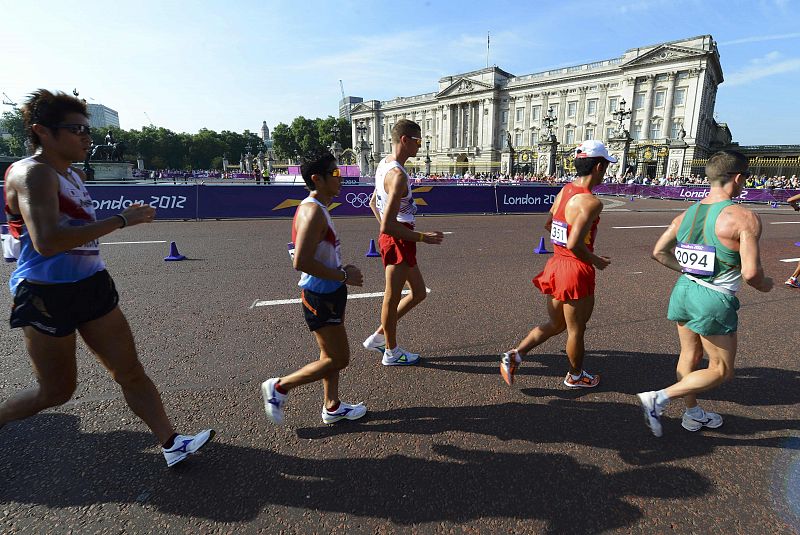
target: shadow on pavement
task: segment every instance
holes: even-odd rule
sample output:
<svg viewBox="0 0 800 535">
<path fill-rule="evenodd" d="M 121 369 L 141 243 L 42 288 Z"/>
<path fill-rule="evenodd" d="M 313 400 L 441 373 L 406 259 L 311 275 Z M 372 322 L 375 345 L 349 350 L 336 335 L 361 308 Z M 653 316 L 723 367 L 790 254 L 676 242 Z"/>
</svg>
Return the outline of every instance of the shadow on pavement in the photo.
<svg viewBox="0 0 800 535">
<path fill-rule="evenodd" d="M 600 373 L 602 381 L 597 390 L 617 392 L 634 395 L 638 392 L 663 388 L 675 382 L 676 354 L 669 354 L 600 350 L 587 351 L 585 362 L 586 369 L 592 373 Z M 800 372 L 777 368 L 755 367 L 736 368 L 734 380 L 702 395 L 702 399 L 725 401 L 750 406 L 791 405 L 800 403 Z M 551 395 L 567 399 L 579 397 L 585 393 L 561 387 L 561 382 L 568 368 L 566 354 L 544 354 L 534 352 L 525 357 L 516 374 L 517 381 L 526 393 L 533 396 Z M 499 371 L 500 354 L 492 355 L 451 356 L 426 358 L 421 366 L 453 372 L 496 376 L 502 387 Z M 524 378 L 533 376 L 553 377 L 553 389 L 524 389 Z M 700 367 L 705 368 L 708 360 L 704 360 Z M 648 381 L 642 382 L 641 377 L 646 377 Z"/>
<path fill-rule="evenodd" d="M 594 533 L 630 525 L 642 517 L 641 509 L 625 499 L 629 496 L 680 499 L 705 495 L 713 488 L 708 479 L 692 469 L 664 466 L 637 468 L 609 475 L 592 465 L 578 462 L 568 455 L 558 453 L 504 454 L 435 444 L 429 459 L 394 454 L 384 458 L 303 459 L 270 451 L 216 443 L 173 470 L 166 469 L 148 434 L 140 432 L 80 433 L 76 416 L 47 413 L 9 426 L 0 433 L 0 474 L 3 480 L 0 503 L 16 502 L 58 508 L 104 503 L 139 503 L 167 514 L 236 523 L 256 518 L 265 507 L 273 505 L 389 520 L 400 525 L 443 521 L 464 522 L 480 518 L 506 518 L 544 521 L 548 533 Z M 585 511 L 576 523 L 569 511 Z M 282 517 L 301 514 L 287 510 Z"/>
</svg>

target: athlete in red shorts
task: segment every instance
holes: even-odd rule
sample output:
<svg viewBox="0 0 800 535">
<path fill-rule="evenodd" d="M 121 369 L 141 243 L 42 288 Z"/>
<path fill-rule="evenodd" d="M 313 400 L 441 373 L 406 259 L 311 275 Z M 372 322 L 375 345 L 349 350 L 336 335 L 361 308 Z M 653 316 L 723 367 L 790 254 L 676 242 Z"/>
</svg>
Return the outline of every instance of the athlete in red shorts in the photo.
<svg viewBox="0 0 800 535">
<path fill-rule="evenodd" d="M 416 156 L 422 141 L 420 125 L 409 120 L 401 119 L 394 126 L 391 131 L 393 152 L 380 162 L 375 174 L 375 191 L 369 204 L 380 225 L 379 247 L 385 270 L 385 291 L 381 314 L 381 326 L 363 342 L 364 348 L 383 353 L 382 365 L 391 366 L 413 365 L 419 362 L 419 355 L 406 350 L 399 346 L 397 340 L 397 321 L 426 298 L 426 287 L 416 259 L 416 243 L 441 244 L 443 237 L 443 232 L 415 232 L 415 215 L 417 208 L 413 200 L 408 177 L 404 164 L 408 158 Z M 409 294 L 402 298 L 401 294 L 405 284 L 409 287 Z"/>
<path fill-rule="evenodd" d="M 558 195 L 550 211 L 551 215 L 545 227 L 551 232 L 551 239 L 554 245 L 554 255 L 532 282 L 543 294 L 548 295 L 547 308 L 549 321 L 533 328 L 517 347 L 503 354 L 500 366 L 501 375 L 509 385 L 513 384 L 515 372 L 525 354 L 551 337 L 567 329 L 568 337 L 566 347 L 570 368 L 564 380 L 566 386 L 572 388 L 591 388 L 599 384 L 599 375 L 588 374 L 583 368 L 584 348 L 584 332 L 594 307 L 595 268 L 602 269 L 609 265 L 611 259 L 594 254 L 594 245 L 602 204 L 592 193 L 592 188 L 602 182 L 609 163 L 616 163 L 616 159 L 609 155 L 603 143 L 589 139 L 578 148 L 574 159 L 578 178 L 565 186 Z"/>
</svg>

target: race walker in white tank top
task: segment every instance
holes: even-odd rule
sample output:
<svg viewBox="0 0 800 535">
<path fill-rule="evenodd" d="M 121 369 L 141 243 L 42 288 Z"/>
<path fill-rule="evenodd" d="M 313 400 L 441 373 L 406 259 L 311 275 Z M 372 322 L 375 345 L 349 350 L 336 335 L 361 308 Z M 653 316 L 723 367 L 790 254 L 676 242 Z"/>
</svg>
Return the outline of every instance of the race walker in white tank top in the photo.
<svg viewBox="0 0 800 535">
<path fill-rule="evenodd" d="M 376 207 L 383 218 L 385 208 L 388 198 L 388 194 L 385 188 L 384 181 L 388 172 L 397 167 L 409 180 L 409 177 L 404 167 L 395 160 L 389 161 L 384 158 L 379 164 L 376 170 L 375 177 L 375 187 Z M 411 190 L 410 179 L 407 194 L 401 198 L 400 205 L 397 216 L 397 221 L 403 223 L 414 225 L 417 207 L 413 200 Z"/>
<path fill-rule="evenodd" d="M 340 241 L 327 207 L 314 197 L 308 196 L 300 204 L 315 203 L 323 210 L 328 226 L 325 238 L 317 244 L 314 258 L 328 268 L 341 269 L 342 265 L 341 256 Z M 316 293 L 330 293 L 335 291 L 344 284 L 340 281 L 323 279 L 301 272 L 301 277 L 298 286 Z M 296 240 L 296 231 L 293 222 L 292 241 L 289 245 L 290 258 L 294 259 L 294 244 Z"/>
</svg>

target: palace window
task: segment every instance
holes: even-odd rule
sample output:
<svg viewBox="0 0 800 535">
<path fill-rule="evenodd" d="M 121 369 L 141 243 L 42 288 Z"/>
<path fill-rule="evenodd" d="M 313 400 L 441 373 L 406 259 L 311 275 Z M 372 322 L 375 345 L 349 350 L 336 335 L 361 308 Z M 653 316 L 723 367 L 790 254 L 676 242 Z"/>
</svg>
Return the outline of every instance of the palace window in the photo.
<svg viewBox="0 0 800 535">
<path fill-rule="evenodd" d="M 519 107 L 521 108 L 516 108 L 515 117 L 515 121 L 519 123 L 523 120 L 524 108 Z"/>
<path fill-rule="evenodd" d="M 590 140 L 594 139 L 594 128 L 586 128 L 585 131 L 585 136 L 584 136 L 586 140 Z"/>
<path fill-rule="evenodd" d="M 501 117 L 501 123 L 503 124 L 507 124 L 508 120 L 508 111 L 503 111 Z"/>
<path fill-rule="evenodd" d="M 557 118 L 559 114 L 559 104 L 557 103 L 555 103 L 550 105 L 550 109 L 551 107 L 553 111 L 553 116 Z"/>
<path fill-rule="evenodd" d="M 639 109 L 644 109 L 644 106 L 646 94 L 645 92 L 637 92 L 634 96 L 634 109 L 640 110 Z"/>
<path fill-rule="evenodd" d="M 587 102 L 587 115 L 591 116 L 595 116 L 597 112 L 597 106 L 598 102 L 597 99 L 589 99 Z"/>
<path fill-rule="evenodd" d="M 530 137 L 530 141 L 531 145 L 536 145 L 538 142 L 538 132 L 532 131 Z"/>
<path fill-rule="evenodd" d="M 638 122 L 633 125 L 632 129 L 631 136 L 634 140 L 641 140 L 642 138 L 642 122 Z"/>
<path fill-rule="evenodd" d="M 536 106 L 532 106 L 531 113 L 531 120 L 534 121 L 539 121 L 541 117 L 541 106 L 539 105 L 534 105 Z"/>
<path fill-rule="evenodd" d="M 682 106 L 685 104 L 686 96 L 686 88 L 679 88 L 675 90 L 674 99 L 674 106 Z"/>
<path fill-rule="evenodd" d="M 575 130 L 571 128 L 565 130 L 565 144 L 570 145 L 575 143 Z"/>
<path fill-rule="evenodd" d="M 520 133 L 516 133 L 515 135 L 515 139 L 514 144 L 515 142 L 515 147 L 518 147 L 522 145 L 522 134 Z"/>
<path fill-rule="evenodd" d="M 670 138 L 673 139 L 678 139 L 682 126 L 682 122 L 679 120 L 677 120 L 672 122 L 670 133 Z"/>
<path fill-rule="evenodd" d="M 650 138 L 655 140 L 661 138 L 662 134 L 662 126 L 660 121 L 656 121 L 651 124 L 650 133 Z"/>
<path fill-rule="evenodd" d="M 567 103 L 567 117 L 569 118 L 573 118 L 576 116 L 577 110 L 577 101 L 572 101 Z"/>
<path fill-rule="evenodd" d="M 431 128 L 431 119 L 426 119 L 426 131 L 430 132 Z"/>
<path fill-rule="evenodd" d="M 610 97 L 608 103 L 608 108 L 609 112 L 616 112 L 618 109 L 619 101 L 619 97 Z"/>
<path fill-rule="evenodd" d="M 655 102 L 654 106 L 657 108 L 663 107 L 665 103 L 665 99 L 666 91 L 662 90 L 660 90 L 655 92 Z"/>
</svg>

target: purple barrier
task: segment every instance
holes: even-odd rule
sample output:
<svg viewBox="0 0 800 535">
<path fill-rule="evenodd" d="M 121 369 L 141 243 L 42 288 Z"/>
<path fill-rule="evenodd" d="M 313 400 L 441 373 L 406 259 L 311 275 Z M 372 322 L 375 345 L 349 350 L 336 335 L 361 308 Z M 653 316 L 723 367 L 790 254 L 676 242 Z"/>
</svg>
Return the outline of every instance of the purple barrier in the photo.
<svg viewBox="0 0 800 535">
<path fill-rule="evenodd" d="M 147 204 L 157 209 L 156 219 L 195 219 L 197 215 L 197 191 L 194 185 L 167 185 L 161 186 L 145 185 L 118 186 L 114 185 L 87 185 L 99 220 L 120 212 L 134 203 Z"/>
<path fill-rule="evenodd" d="M 699 200 L 705 198 L 710 190 L 707 186 L 653 186 L 633 184 L 600 184 L 593 189 L 594 194 L 631 195 L 645 197 L 660 197 L 674 199 L 682 199 Z M 784 202 L 788 198 L 799 193 L 800 190 L 766 189 L 745 189 L 737 199 L 750 202 Z"/>
<path fill-rule="evenodd" d="M 198 190 L 198 219 L 235 217 L 250 218 L 277 217 L 292 217 L 296 207 L 308 193 L 304 187 L 275 185 L 270 187 L 256 186 L 243 186 L 231 188 L 211 185 L 199 185 Z M 479 213 L 496 213 L 495 188 L 477 186 L 445 187 L 423 186 L 412 188 L 412 194 L 418 206 L 418 214 Z M 331 211 L 332 216 L 370 216 L 369 200 L 374 188 L 370 186 L 352 186 L 346 185 L 332 202 Z M 543 207 L 532 204 L 526 209 L 518 209 L 513 211 L 549 211 L 549 206 Z"/>
<path fill-rule="evenodd" d="M 495 189 L 497 204 L 496 211 L 500 213 L 539 213 L 549 211 L 561 187 L 543 186 L 497 186 Z M 459 189 L 464 186 L 458 186 L 454 189 Z"/>
</svg>

